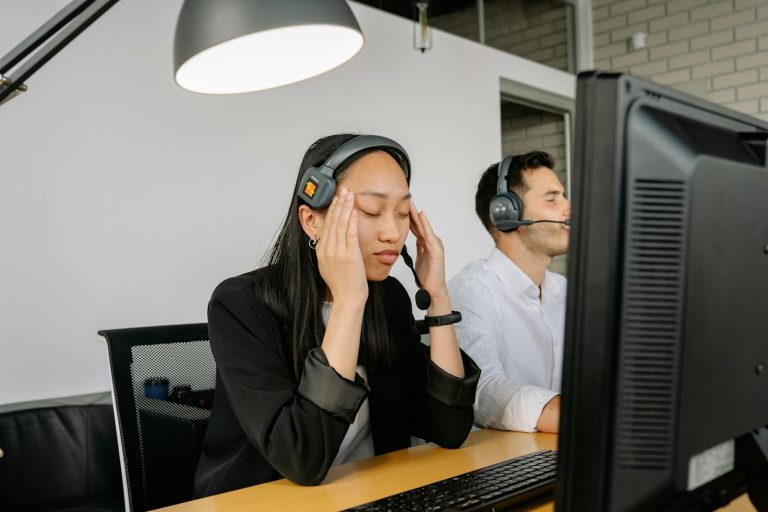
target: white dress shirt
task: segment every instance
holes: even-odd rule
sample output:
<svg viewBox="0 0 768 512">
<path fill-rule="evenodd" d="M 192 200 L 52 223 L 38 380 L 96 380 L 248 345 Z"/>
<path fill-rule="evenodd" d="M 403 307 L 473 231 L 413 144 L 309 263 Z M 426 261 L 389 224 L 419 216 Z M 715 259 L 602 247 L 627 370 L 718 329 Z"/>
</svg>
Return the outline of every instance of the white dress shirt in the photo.
<svg viewBox="0 0 768 512">
<path fill-rule="evenodd" d="M 540 288 L 502 252 L 494 248 L 488 258 L 472 262 L 447 283 L 453 307 L 462 313 L 463 320 L 455 325 L 460 346 L 482 370 L 475 400 L 475 421 L 478 425 L 500 429 L 533 432 L 546 403 L 561 391 L 561 382 L 566 292 L 566 278 L 546 270 Z"/>
<path fill-rule="evenodd" d="M 367 397 L 358 411 L 354 421 L 349 427 L 343 439 L 338 452 L 332 464 L 334 466 L 340 464 L 374 456 L 375 454 L 371 431 L 369 403 Z M 333 303 L 325 302 L 322 307 L 323 323 L 327 325 Z M 357 365 L 356 372 L 367 382 L 367 372 L 363 366 Z"/>
</svg>

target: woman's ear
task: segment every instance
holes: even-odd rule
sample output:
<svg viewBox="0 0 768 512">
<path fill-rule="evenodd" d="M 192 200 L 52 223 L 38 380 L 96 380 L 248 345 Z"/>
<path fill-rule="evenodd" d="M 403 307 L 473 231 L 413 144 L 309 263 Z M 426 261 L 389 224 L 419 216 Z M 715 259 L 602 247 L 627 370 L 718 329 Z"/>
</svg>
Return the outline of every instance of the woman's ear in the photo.
<svg viewBox="0 0 768 512">
<path fill-rule="evenodd" d="M 316 210 L 314 210 L 307 205 L 301 205 L 298 211 L 299 221 L 304 231 L 310 239 L 318 239 L 324 222 L 324 214 Z"/>
</svg>

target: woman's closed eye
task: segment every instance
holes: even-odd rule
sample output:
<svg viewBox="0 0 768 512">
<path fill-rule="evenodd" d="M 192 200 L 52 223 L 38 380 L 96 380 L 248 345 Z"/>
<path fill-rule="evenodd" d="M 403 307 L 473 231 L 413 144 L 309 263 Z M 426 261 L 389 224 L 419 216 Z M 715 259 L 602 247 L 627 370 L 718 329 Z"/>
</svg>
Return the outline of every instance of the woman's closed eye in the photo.
<svg viewBox="0 0 768 512">
<path fill-rule="evenodd" d="M 372 218 L 380 217 L 383 213 L 384 212 L 368 211 L 358 208 L 359 211 L 365 215 L 369 217 L 374 217 Z M 397 215 L 402 218 L 406 218 L 410 217 L 410 212 L 408 211 L 404 211 L 406 212 L 397 212 Z"/>
<path fill-rule="evenodd" d="M 367 211 L 363 209 L 358 208 L 358 210 L 368 217 L 379 217 L 381 214 L 381 212 L 377 212 Z"/>
</svg>

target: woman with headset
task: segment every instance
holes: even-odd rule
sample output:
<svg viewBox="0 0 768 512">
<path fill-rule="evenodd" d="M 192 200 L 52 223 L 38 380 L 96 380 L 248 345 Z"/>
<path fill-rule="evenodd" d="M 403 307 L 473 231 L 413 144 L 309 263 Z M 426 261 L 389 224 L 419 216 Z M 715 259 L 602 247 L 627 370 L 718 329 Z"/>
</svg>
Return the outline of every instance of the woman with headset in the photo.
<svg viewBox="0 0 768 512">
<path fill-rule="evenodd" d="M 473 424 L 472 406 L 480 370 L 458 347 L 453 325 L 461 316 L 451 310 L 445 279 L 443 246 L 424 213 L 417 210 L 409 193 L 411 170 L 406 151 L 393 140 L 376 136 L 334 135 L 317 140 L 304 154 L 289 210 L 266 267 L 223 281 L 213 293 L 208 311 L 210 341 L 217 366 L 216 396 L 196 475 L 195 495 L 206 496 L 284 477 L 301 485 L 319 485 L 332 465 L 405 448 L 413 435 L 449 448 L 461 446 Z M 402 250 L 409 230 L 416 236 L 418 256 L 414 272 L 421 289 L 416 303 L 427 309 L 426 323 L 430 326 L 430 348 L 420 343 L 406 290 L 389 272 Z"/>
</svg>

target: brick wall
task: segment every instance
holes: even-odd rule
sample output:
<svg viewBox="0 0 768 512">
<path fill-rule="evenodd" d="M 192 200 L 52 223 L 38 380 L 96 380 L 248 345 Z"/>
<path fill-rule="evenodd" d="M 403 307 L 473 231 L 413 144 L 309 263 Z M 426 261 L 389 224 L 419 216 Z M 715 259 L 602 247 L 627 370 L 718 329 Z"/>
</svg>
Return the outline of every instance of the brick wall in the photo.
<svg viewBox="0 0 768 512">
<path fill-rule="evenodd" d="M 484 0 L 486 45 L 562 70 L 568 71 L 566 17 L 566 6 L 557 0 Z M 477 10 L 474 6 L 465 10 L 450 14 L 432 18 L 431 23 L 436 28 L 477 41 L 478 36 Z"/>
<path fill-rule="evenodd" d="M 670 86 L 748 114 L 768 120 L 768 0 L 593 0 L 595 67 L 599 69 L 625 71 Z M 487 45 L 563 70 L 568 70 L 565 5 L 557 0 L 485 0 L 486 40 Z M 474 6 L 463 11 L 433 18 L 432 24 L 436 27 L 474 40 L 478 39 L 477 10 Z M 647 33 L 647 47 L 635 51 L 630 44 L 631 35 L 638 32 Z"/>
<path fill-rule="evenodd" d="M 565 184 L 565 133 L 563 116 L 554 114 L 514 103 L 503 101 L 501 110 L 502 136 L 502 150 L 504 154 L 519 154 L 534 150 L 545 151 L 553 155 L 556 161 L 554 170 Z"/>
<path fill-rule="evenodd" d="M 668 85 L 744 113 L 768 120 L 768 0 L 593 0 L 595 68 L 605 70 L 626 71 L 664 85 Z M 647 32 L 647 48 L 633 50 L 629 39 L 636 32 Z"/>
<path fill-rule="evenodd" d="M 430 25 L 441 30 L 475 41 L 479 41 L 478 28 L 478 12 L 476 6 L 472 6 L 463 10 L 448 14 L 439 16 L 433 16 L 430 20 Z"/>
</svg>

